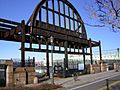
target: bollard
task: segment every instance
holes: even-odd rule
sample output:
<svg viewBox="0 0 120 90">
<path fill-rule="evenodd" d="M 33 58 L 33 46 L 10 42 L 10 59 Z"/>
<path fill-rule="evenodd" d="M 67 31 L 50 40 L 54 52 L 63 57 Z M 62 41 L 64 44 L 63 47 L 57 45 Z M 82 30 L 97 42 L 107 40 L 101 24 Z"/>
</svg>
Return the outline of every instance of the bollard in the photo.
<svg viewBox="0 0 120 90">
<path fill-rule="evenodd" d="M 109 90 L 109 80 L 107 78 L 106 81 L 107 90 Z"/>
<path fill-rule="evenodd" d="M 34 84 L 38 84 L 38 77 L 35 77 L 34 80 Z"/>
</svg>

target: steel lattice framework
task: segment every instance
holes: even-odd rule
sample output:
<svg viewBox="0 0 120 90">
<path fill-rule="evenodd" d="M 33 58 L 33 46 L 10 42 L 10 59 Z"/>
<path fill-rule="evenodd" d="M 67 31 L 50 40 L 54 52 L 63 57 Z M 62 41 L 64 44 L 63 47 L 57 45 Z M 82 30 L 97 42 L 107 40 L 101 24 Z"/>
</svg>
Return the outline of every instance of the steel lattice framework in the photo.
<svg viewBox="0 0 120 90">
<path fill-rule="evenodd" d="M 59 49 L 58 50 L 54 48 L 53 52 L 56 53 L 61 53 L 65 54 L 65 67 L 68 67 L 68 54 L 82 54 L 84 59 L 83 60 L 85 66 L 85 55 L 90 55 L 91 63 L 92 65 L 92 47 L 94 47 L 99 46 L 100 56 L 100 60 L 102 59 L 101 54 L 101 46 L 100 41 L 98 42 L 90 40 L 92 39 L 87 39 L 87 34 L 85 28 L 84 23 L 81 18 L 78 12 L 70 2 L 66 0 L 41 0 L 39 4 L 37 5 L 28 21 L 29 22 L 26 22 L 26 25 L 24 20 L 21 21 L 21 23 L 13 21 L 7 20 L 0 18 L 0 38 L 1 40 L 5 40 L 12 41 L 21 42 L 21 58 L 22 66 L 24 66 L 25 62 L 25 51 L 40 52 L 46 52 L 47 65 L 48 71 L 49 73 L 49 53 L 52 51 L 49 49 L 49 45 L 51 45 L 49 38 L 52 36 L 54 37 L 54 47 L 59 47 Z M 34 44 L 38 44 L 39 46 L 38 48 L 34 48 L 33 45 Z M 25 43 L 29 43 L 29 47 L 25 47 Z M 44 49 L 40 46 L 42 45 L 46 45 L 46 48 Z M 84 51 L 88 48 L 90 49 L 89 51 L 91 52 Z M 61 50 L 61 47 L 65 48 L 63 49 L 65 50 Z"/>
</svg>

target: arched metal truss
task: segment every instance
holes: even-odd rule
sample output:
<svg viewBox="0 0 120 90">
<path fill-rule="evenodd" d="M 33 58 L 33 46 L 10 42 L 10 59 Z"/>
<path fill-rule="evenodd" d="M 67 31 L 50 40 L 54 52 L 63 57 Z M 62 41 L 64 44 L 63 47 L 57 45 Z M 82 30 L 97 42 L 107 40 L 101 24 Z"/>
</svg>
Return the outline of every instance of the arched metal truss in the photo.
<svg viewBox="0 0 120 90">
<path fill-rule="evenodd" d="M 79 14 L 72 4 L 70 3 L 66 0 L 42 0 L 37 6 L 34 10 L 34 11 L 29 20 L 27 23 L 28 24 L 30 24 L 30 26 L 36 26 L 40 27 L 44 26 L 45 29 L 50 29 L 50 30 L 52 29 L 57 32 L 62 32 L 62 30 L 67 30 L 72 33 L 76 32 L 77 34 L 73 36 L 77 36 L 82 38 L 87 39 L 87 36 L 83 21 L 82 20 Z M 39 31 L 35 31 L 32 27 L 30 32 L 33 34 L 36 32 L 40 32 Z M 66 32 L 65 34 L 67 34 Z M 56 8 L 58 9 L 55 9 Z"/>
<path fill-rule="evenodd" d="M 5 40 L 12 41 L 21 42 L 21 62 L 23 67 L 25 64 L 25 51 L 38 52 L 45 52 L 46 54 L 48 76 L 49 74 L 49 54 L 51 51 L 51 49 L 49 49 L 50 44 L 51 45 L 49 37 L 52 36 L 54 37 L 54 48 L 53 53 L 59 53 L 65 54 L 64 61 L 65 65 L 64 68 L 68 68 L 68 54 L 79 54 L 83 55 L 84 66 L 85 64 L 85 55 L 90 55 L 91 63 L 92 64 L 93 64 L 92 57 L 92 47 L 100 46 L 99 47 L 100 60 L 102 60 L 101 50 L 101 46 L 100 41 L 98 42 L 90 40 L 92 39 L 87 39 L 87 36 L 85 28 L 84 23 L 81 18 L 78 12 L 70 2 L 66 0 L 41 0 L 39 4 L 37 5 L 27 23 L 25 25 L 25 21 L 23 19 L 21 23 L 20 23 L 13 21 L 7 20 L 0 18 L 0 40 Z M 29 43 L 29 45 L 27 48 L 24 44 Z M 36 49 L 33 44 L 37 44 L 38 46 Z M 42 48 L 41 46 L 45 44 L 46 48 Z M 60 49 L 63 48 L 64 48 L 64 50 Z M 86 50 L 89 49 L 89 51 Z M 58 49 L 55 48 L 57 47 Z"/>
</svg>

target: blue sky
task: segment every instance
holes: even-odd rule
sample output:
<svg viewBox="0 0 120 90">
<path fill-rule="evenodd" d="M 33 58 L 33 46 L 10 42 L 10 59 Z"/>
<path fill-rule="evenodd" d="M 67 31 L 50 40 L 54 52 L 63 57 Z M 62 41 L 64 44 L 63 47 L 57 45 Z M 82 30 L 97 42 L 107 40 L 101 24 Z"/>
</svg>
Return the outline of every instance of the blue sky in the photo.
<svg viewBox="0 0 120 90">
<path fill-rule="evenodd" d="M 23 19 L 27 22 L 27 21 L 32 13 L 35 7 L 40 1 L 41 0 L 0 0 L 0 18 L 4 18 L 10 20 L 21 22 Z M 120 32 L 116 33 L 115 33 L 108 29 L 110 28 L 97 28 L 86 26 L 86 30 L 87 32 L 88 38 L 92 38 L 90 39 L 98 41 L 100 40 L 102 44 L 102 49 L 104 50 L 115 49 L 120 47 Z M 20 58 L 20 53 L 19 49 L 20 47 L 20 43 L 12 42 L 0 41 L 0 59 L 4 59 L 4 58 L 8 59 L 13 58 Z M 76 8 L 80 14 L 84 22 L 92 22 L 94 21 L 89 18 L 88 19 L 88 14 L 86 10 L 84 9 L 85 7 L 86 2 L 88 1 L 91 2 L 88 0 L 69 0 Z M 28 56 L 35 57 L 40 60 L 43 60 L 45 58 L 45 54 L 43 53 L 32 53 L 26 52 L 26 59 Z M 59 58 L 63 58 L 63 55 L 58 55 L 56 54 L 55 53 L 54 58 L 58 59 Z"/>
</svg>

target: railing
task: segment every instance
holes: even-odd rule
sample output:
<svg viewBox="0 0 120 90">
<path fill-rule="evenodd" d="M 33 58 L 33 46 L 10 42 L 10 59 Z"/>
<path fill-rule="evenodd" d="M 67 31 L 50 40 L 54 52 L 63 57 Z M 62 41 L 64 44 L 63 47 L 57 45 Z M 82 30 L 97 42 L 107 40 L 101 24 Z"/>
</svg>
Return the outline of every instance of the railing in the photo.
<svg viewBox="0 0 120 90">
<path fill-rule="evenodd" d="M 25 67 L 34 67 L 35 65 L 35 60 L 33 59 L 28 59 L 30 60 L 25 60 Z M 13 64 L 14 68 L 19 67 L 21 67 L 21 61 L 16 59 L 13 59 Z"/>
<path fill-rule="evenodd" d="M 0 60 L 0 64 L 4 64 L 5 62 L 5 60 L 1 59 Z"/>
</svg>

